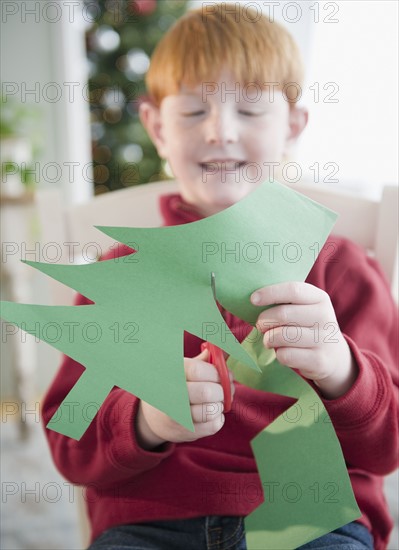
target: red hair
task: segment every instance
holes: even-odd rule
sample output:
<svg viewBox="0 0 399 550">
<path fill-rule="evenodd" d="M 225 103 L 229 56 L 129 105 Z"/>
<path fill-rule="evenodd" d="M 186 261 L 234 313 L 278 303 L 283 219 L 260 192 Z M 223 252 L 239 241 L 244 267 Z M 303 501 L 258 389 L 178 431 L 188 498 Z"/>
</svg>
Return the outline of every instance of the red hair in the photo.
<svg viewBox="0 0 399 550">
<path fill-rule="evenodd" d="M 275 88 L 285 90 L 288 101 L 294 103 L 299 99 L 298 88 L 302 86 L 304 73 L 302 60 L 298 47 L 289 32 L 280 24 L 272 22 L 253 7 L 240 4 L 224 3 L 208 5 L 188 12 L 177 21 L 161 39 L 152 55 L 150 66 L 146 76 L 146 84 L 149 95 L 154 104 L 159 107 L 164 97 L 178 93 L 182 84 L 189 88 L 194 88 L 202 83 L 217 79 L 222 68 L 227 65 L 234 77 L 242 84 L 255 83 L 264 89 L 268 83 L 279 83 Z M 293 95 L 289 90 L 296 90 Z"/>
</svg>

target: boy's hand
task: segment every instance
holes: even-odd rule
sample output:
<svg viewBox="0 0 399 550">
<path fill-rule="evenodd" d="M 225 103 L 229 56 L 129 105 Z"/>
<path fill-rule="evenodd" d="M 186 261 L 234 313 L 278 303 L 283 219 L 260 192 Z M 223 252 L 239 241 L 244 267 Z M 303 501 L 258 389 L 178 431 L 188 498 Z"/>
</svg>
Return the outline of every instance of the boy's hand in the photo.
<svg viewBox="0 0 399 550">
<path fill-rule="evenodd" d="M 218 373 L 214 365 L 207 362 L 209 351 L 205 350 L 195 358 L 184 358 L 184 364 L 191 410 L 195 431 L 191 432 L 154 407 L 144 401 L 140 401 L 136 423 L 136 431 L 139 444 L 145 449 L 150 450 L 167 441 L 172 442 L 185 442 L 192 441 L 215 434 L 221 429 L 224 423 L 223 404 L 223 391 Z M 235 391 L 232 374 L 230 374 L 232 397 Z"/>
<path fill-rule="evenodd" d="M 344 394 L 350 389 L 357 377 L 357 367 L 347 343 L 340 330 L 329 295 L 322 290 L 308 283 L 296 282 L 286 282 L 262 288 L 252 294 L 251 301 L 256 306 L 267 306 L 281 304 L 260 313 L 256 326 L 264 335 L 264 347 L 276 349 L 277 360 L 284 365 L 300 370 L 303 376 L 314 381 L 326 398 L 334 399 Z"/>
</svg>

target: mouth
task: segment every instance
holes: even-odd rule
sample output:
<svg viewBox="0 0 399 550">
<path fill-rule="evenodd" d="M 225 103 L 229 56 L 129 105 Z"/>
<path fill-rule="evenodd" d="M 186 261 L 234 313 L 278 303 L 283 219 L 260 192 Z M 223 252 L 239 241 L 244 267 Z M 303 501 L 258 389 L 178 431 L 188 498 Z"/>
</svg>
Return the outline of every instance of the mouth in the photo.
<svg viewBox="0 0 399 550">
<path fill-rule="evenodd" d="M 227 159 L 225 160 L 215 160 L 207 162 L 199 163 L 202 168 L 210 172 L 222 170 L 228 171 L 232 171 L 237 170 L 244 166 L 247 163 L 244 161 L 242 161 Z"/>
</svg>

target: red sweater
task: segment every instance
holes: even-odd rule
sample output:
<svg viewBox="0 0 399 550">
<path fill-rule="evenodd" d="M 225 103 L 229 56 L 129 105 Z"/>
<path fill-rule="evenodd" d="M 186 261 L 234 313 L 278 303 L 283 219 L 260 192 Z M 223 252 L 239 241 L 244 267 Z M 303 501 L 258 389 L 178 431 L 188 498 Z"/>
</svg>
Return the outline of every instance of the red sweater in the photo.
<svg viewBox="0 0 399 550">
<path fill-rule="evenodd" d="M 86 496 L 94 540 L 102 531 L 116 525 L 166 519 L 188 518 L 210 515 L 249 515 L 261 502 L 263 493 L 249 441 L 260 431 L 293 403 L 292 399 L 251 389 L 236 382 L 236 391 L 231 412 L 227 413 L 224 426 L 217 434 L 189 443 L 165 444 L 154 451 L 142 450 L 136 441 L 134 425 L 139 399 L 118 387 L 113 389 L 85 434 L 79 442 L 50 430 L 46 433 L 55 463 L 62 474 L 71 482 L 86 486 Z M 343 396 L 334 400 L 323 400 L 339 437 L 358 504 L 363 514 L 360 520 L 373 533 L 376 550 L 385 549 L 391 528 L 391 522 L 382 490 L 382 476 L 398 468 L 398 372 L 395 367 L 398 348 L 398 314 L 387 283 L 378 265 L 353 243 L 338 237 L 330 237 L 307 278 L 307 282 L 323 289 L 330 295 L 340 327 L 348 342 L 359 368 L 359 375 L 353 387 Z M 44 400 L 43 419 L 46 424 L 85 368 L 68 357 L 64 357 L 63 363 Z M 176 225 L 199 220 L 200 216 L 181 200 L 180 195 L 166 195 L 161 198 L 161 209 L 166 225 Z M 226 322 L 240 340 L 253 328 L 223 310 Z M 200 354 L 200 339 L 185 332 L 184 351 L 186 358 Z M 132 251 L 121 244 L 116 254 L 122 256 Z M 93 303 L 80 295 L 77 304 Z M 114 252 L 104 257 L 113 258 Z"/>
</svg>

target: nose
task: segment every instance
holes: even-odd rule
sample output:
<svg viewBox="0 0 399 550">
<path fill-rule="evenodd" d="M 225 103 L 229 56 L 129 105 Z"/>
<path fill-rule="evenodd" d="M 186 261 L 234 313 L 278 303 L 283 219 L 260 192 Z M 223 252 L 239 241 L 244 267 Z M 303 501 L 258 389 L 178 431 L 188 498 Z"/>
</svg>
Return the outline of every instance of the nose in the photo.
<svg viewBox="0 0 399 550">
<path fill-rule="evenodd" d="M 219 144 L 232 143 L 238 141 L 238 130 L 234 114 L 226 110 L 216 112 L 210 113 L 207 121 L 206 122 L 206 126 L 205 135 L 207 143 L 212 144 Z"/>
</svg>

